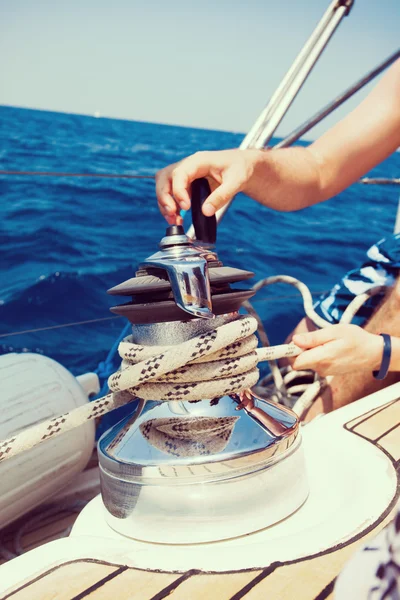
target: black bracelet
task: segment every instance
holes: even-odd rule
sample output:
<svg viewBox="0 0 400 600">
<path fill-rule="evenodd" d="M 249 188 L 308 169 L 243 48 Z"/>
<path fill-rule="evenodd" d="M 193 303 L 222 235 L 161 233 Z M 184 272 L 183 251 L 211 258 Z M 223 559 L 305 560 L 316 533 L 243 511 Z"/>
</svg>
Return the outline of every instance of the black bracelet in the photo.
<svg viewBox="0 0 400 600">
<path fill-rule="evenodd" d="M 379 371 L 373 371 L 373 376 L 378 380 L 383 380 L 387 375 L 389 369 L 391 358 L 391 339 L 390 335 L 383 333 L 379 334 L 383 337 L 384 343 L 382 359 Z"/>
</svg>

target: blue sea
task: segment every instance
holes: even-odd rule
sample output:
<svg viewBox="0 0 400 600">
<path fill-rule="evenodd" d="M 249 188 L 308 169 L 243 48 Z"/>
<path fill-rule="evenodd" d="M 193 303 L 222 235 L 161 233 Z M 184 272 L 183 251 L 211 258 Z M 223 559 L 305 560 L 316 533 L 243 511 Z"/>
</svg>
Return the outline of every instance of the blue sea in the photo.
<svg viewBox="0 0 400 600">
<path fill-rule="evenodd" d="M 52 357 L 76 374 L 95 369 L 106 356 L 125 323 L 122 318 L 70 326 L 71 323 L 106 318 L 116 300 L 105 293 L 107 289 L 132 276 L 137 264 L 156 250 L 167 225 L 158 212 L 153 181 L 149 179 L 128 180 L 122 179 L 16 176 L 1 175 L 0 180 L 0 281 L 0 352 L 33 351 Z M 274 212 L 241 195 L 237 197 L 218 230 L 217 250 L 225 265 L 255 271 L 254 283 L 264 277 L 282 273 L 298 277 L 309 285 L 315 295 L 329 288 L 347 271 L 363 261 L 365 252 L 370 245 L 393 230 L 399 192 L 395 186 L 368 186 L 356 184 L 332 200 L 317 206 L 291 214 Z M 236 148 L 242 140 L 242 134 L 5 107 L 0 107 L 0 170 L 46 171 L 151 175 L 164 166 L 198 150 Z M 293 288 L 279 285 L 261 291 L 253 303 L 264 321 L 273 343 L 281 342 L 302 314 L 300 299 Z M 400 172 L 400 153 L 396 153 L 369 174 L 378 177 L 398 177 Z M 67 327 L 47 329 L 60 324 Z"/>
</svg>

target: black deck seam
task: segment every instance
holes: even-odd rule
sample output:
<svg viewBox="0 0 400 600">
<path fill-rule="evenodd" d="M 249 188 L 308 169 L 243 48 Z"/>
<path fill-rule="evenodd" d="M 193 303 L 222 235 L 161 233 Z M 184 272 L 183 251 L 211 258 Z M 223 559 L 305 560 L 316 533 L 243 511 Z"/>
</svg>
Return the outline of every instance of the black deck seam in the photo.
<svg viewBox="0 0 400 600">
<path fill-rule="evenodd" d="M 197 569 L 192 569 L 183 574 L 183 575 L 170 584 L 164 588 L 159 592 L 150 598 L 149 600 L 162 600 L 167 597 L 180 585 L 191 577 L 202 572 Z"/>
<path fill-rule="evenodd" d="M 360 425 L 364 423 L 372 418 L 376 415 L 387 409 L 391 406 L 399 402 L 400 398 L 391 401 L 384 405 L 378 409 L 373 409 L 367 413 L 365 417 L 359 421 L 354 425 L 348 425 L 352 423 L 356 419 L 354 419 L 343 425 L 345 429 L 351 432 L 356 433 L 354 430 Z"/>
<path fill-rule="evenodd" d="M 83 591 L 77 595 L 72 597 L 70 600 L 81 600 L 89 595 L 93 592 L 97 590 L 111 580 L 118 576 L 129 568 L 128 566 L 121 566 L 120 568 L 103 578 Z"/>
<path fill-rule="evenodd" d="M 269 567 L 265 569 L 241 589 L 230 598 L 230 600 L 240 600 L 246 595 L 257 585 L 267 577 L 273 573 L 278 567 L 282 566 L 282 563 L 276 562 L 271 564 Z"/>
<path fill-rule="evenodd" d="M 379 436 L 379 437 L 374 439 L 373 441 L 376 442 L 378 442 L 385 437 L 390 433 L 396 429 L 400 427 L 400 422 L 389 429 L 384 433 Z"/>
<path fill-rule="evenodd" d="M 336 580 L 336 576 L 330 583 L 326 585 L 324 589 L 316 596 L 314 600 L 326 600 L 333 591 L 335 584 Z"/>
</svg>

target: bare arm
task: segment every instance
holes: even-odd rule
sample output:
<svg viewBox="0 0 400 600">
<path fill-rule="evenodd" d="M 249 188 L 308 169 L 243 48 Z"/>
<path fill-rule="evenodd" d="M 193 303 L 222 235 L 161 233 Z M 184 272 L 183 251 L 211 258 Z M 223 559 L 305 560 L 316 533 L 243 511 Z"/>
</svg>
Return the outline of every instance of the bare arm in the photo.
<svg viewBox="0 0 400 600">
<path fill-rule="evenodd" d="M 322 199 L 327 199 L 340 192 L 385 159 L 400 146 L 400 58 L 386 73 L 377 85 L 357 108 L 310 146 L 310 150 L 318 163 L 321 176 L 321 189 Z"/>
<path fill-rule="evenodd" d="M 254 150 L 233 150 L 218 152 L 200 152 L 164 169 L 157 174 L 157 193 L 160 211 L 173 223 L 180 208 L 188 208 L 190 204 L 189 193 L 191 182 L 198 177 L 208 177 L 213 183 L 214 191 L 202 209 L 207 214 L 212 214 L 226 203 L 237 193 L 242 191 L 259 202 L 276 210 L 287 211 L 297 210 L 325 200 L 340 192 L 393 152 L 400 144 L 400 61 L 398 59 L 363 102 L 345 118 L 307 148 L 294 148 L 264 151 Z"/>
<path fill-rule="evenodd" d="M 356 181 L 373 167 L 395 151 L 400 144 L 400 60 L 398 60 L 359 106 L 309 147 L 277 150 L 255 154 L 255 165 L 253 175 L 244 187 L 243 191 L 260 202 L 278 210 L 296 210 L 325 200 L 335 195 Z"/>
</svg>

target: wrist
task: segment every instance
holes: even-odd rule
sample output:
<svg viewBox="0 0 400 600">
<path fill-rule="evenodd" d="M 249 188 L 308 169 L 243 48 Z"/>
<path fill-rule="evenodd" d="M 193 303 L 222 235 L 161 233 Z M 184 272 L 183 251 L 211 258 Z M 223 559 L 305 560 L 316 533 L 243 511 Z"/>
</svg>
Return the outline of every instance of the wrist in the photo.
<svg viewBox="0 0 400 600">
<path fill-rule="evenodd" d="M 268 154 L 271 152 L 267 149 L 250 149 L 238 150 L 243 154 L 246 164 L 247 175 L 246 180 L 243 184 L 241 191 L 245 194 L 259 201 L 258 194 L 259 188 L 262 180 L 269 176 L 269 159 Z"/>
<path fill-rule="evenodd" d="M 390 335 L 385 333 L 381 333 L 380 336 L 383 341 L 383 346 L 381 362 L 378 370 L 374 370 L 373 374 L 376 379 L 381 380 L 385 379 L 390 369 L 390 366 L 392 354 L 392 341 Z"/>
<path fill-rule="evenodd" d="M 265 169 L 268 162 L 268 155 L 271 151 L 268 149 L 248 149 L 239 151 L 243 152 L 246 159 L 250 175 L 250 178 L 259 174 L 260 169 L 263 174 Z"/>
<path fill-rule="evenodd" d="M 381 365 L 382 361 L 383 352 L 384 346 L 384 341 L 381 335 L 377 334 L 371 334 L 371 344 L 369 349 L 370 361 L 370 367 L 372 371 L 378 371 Z"/>
<path fill-rule="evenodd" d="M 277 208 L 273 200 L 276 194 L 278 189 L 281 189 L 283 183 L 280 179 L 276 163 L 276 151 L 268 148 L 262 149 L 250 149 L 244 150 L 249 174 L 246 182 L 243 187 L 243 192 L 257 201 L 272 208 Z"/>
</svg>

